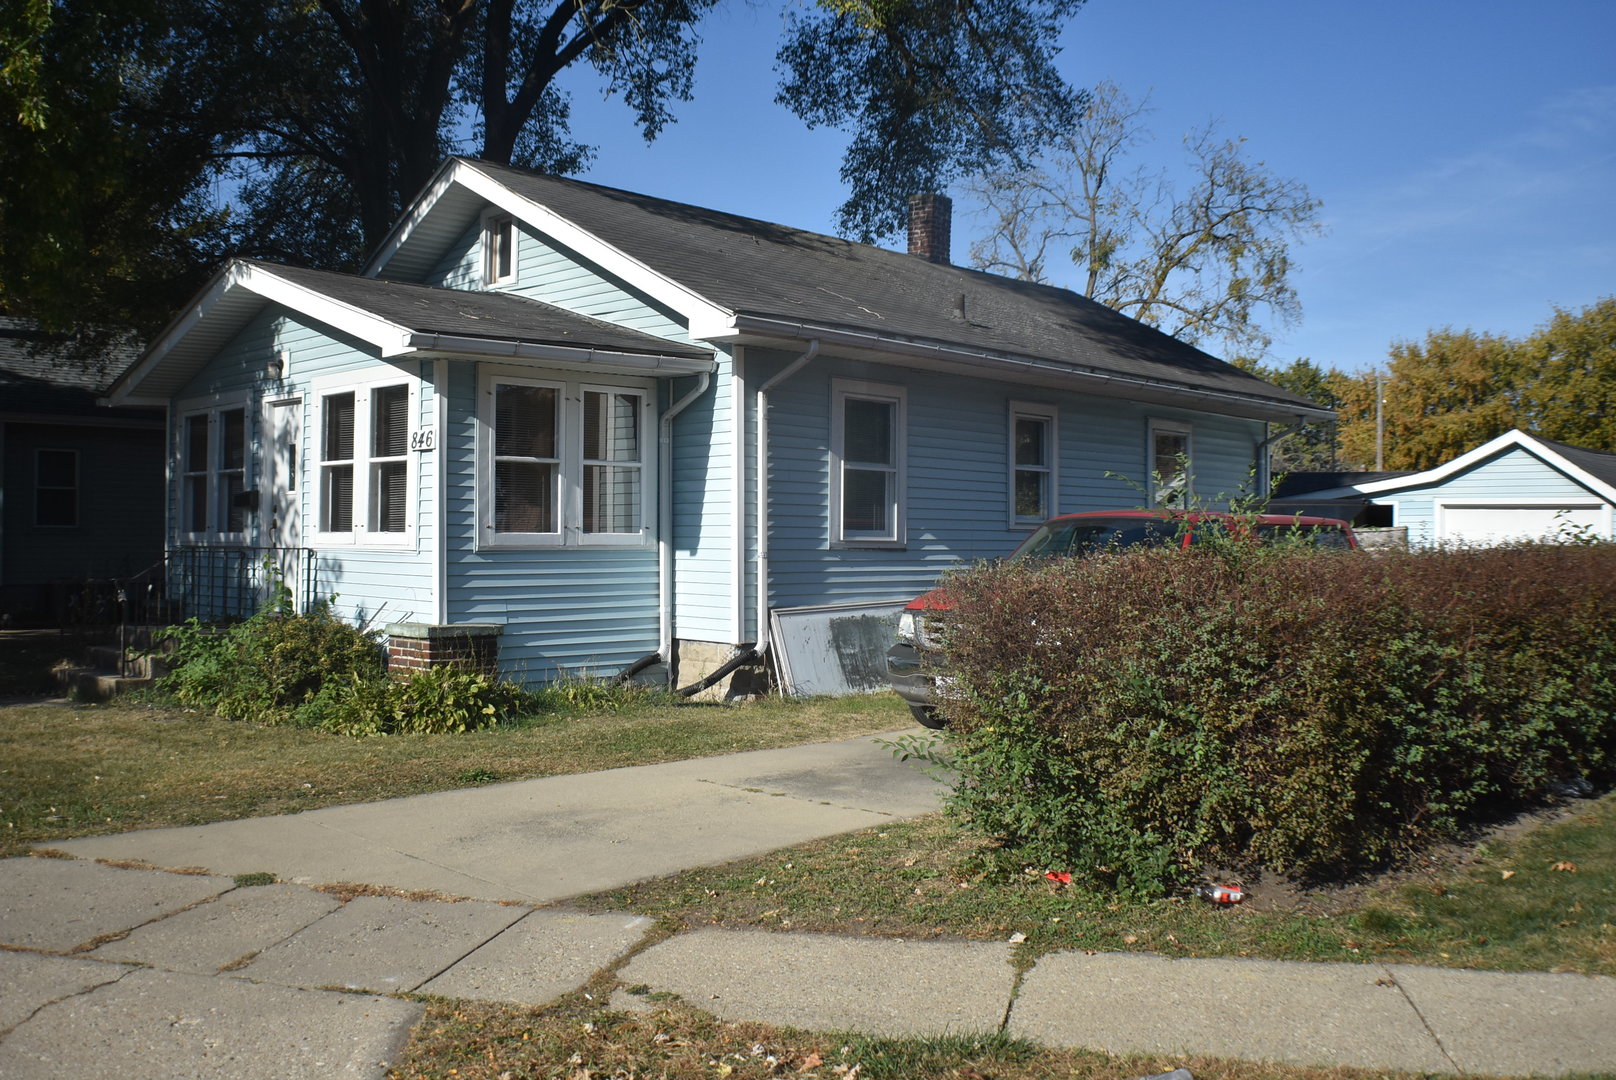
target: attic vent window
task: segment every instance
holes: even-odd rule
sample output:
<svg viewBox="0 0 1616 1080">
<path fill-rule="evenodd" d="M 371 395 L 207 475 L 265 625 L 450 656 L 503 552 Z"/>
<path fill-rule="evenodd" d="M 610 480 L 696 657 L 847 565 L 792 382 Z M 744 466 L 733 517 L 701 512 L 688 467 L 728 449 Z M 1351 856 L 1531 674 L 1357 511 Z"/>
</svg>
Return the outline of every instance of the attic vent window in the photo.
<svg viewBox="0 0 1616 1080">
<path fill-rule="evenodd" d="M 512 216 L 507 214 L 488 216 L 484 221 L 483 256 L 484 283 L 488 285 L 508 283 L 515 279 L 516 263 L 515 247 L 517 234 Z"/>
</svg>

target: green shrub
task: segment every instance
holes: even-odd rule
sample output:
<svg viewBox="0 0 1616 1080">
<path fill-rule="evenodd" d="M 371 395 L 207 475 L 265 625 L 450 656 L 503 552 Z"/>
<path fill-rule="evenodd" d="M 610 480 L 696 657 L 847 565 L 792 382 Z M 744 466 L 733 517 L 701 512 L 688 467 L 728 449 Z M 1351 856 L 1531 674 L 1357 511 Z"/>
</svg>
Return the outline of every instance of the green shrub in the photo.
<svg viewBox="0 0 1616 1080">
<path fill-rule="evenodd" d="M 1191 552 L 1139 550 L 1087 559 L 976 568 L 949 581 L 956 608 L 948 645 L 952 762 L 961 775 L 949 809 L 973 829 L 1001 841 L 1013 856 L 1144 892 L 1160 891 L 1205 865 L 1256 864 L 1305 876 L 1336 876 L 1380 865 L 1503 810 L 1542 801 L 1567 782 L 1608 785 L 1616 774 L 1616 546 L 1536 546 L 1363 555 L 1229 544 Z"/>
<path fill-rule="evenodd" d="M 453 666 L 438 666 L 416 672 L 406 679 L 351 680 L 333 683 L 330 690 L 309 703 L 302 712 L 302 721 L 337 733 L 358 736 L 390 734 L 434 734 L 463 732 L 493 726 L 515 714 L 524 705 L 527 695 L 511 684 L 498 682 L 479 672 Z"/>
<path fill-rule="evenodd" d="M 347 624 L 333 614 L 327 601 L 304 613 L 293 612 L 285 599 L 226 629 L 203 626 L 195 620 L 165 632 L 173 650 L 170 660 L 175 668 L 160 686 L 185 704 L 210 709 L 224 718 L 268 722 L 282 721 L 317 696 L 330 681 L 367 681 L 383 678 L 384 664 L 376 635 Z"/>
</svg>

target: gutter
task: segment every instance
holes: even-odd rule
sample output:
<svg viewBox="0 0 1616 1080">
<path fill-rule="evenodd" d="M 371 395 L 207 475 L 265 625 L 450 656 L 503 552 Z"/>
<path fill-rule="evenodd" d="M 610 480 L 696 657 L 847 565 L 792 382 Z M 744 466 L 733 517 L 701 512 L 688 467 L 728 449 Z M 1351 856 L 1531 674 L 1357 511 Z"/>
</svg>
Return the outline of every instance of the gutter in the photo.
<svg viewBox="0 0 1616 1080">
<path fill-rule="evenodd" d="M 699 372 L 697 386 L 669 406 L 660 418 L 658 442 L 658 497 L 659 639 L 658 654 L 668 661 L 671 685 L 673 639 L 673 558 L 672 435 L 673 419 L 708 390 L 711 380 L 711 371 Z"/>
<path fill-rule="evenodd" d="M 680 358 L 659 354 L 630 353 L 591 347 L 573 347 L 471 337 L 438 333 L 411 334 L 409 348 L 421 351 L 551 362 L 596 367 L 610 366 L 615 368 L 678 374 L 698 374 L 715 370 L 717 364 L 710 358 Z"/>
<path fill-rule="evenodd" d="M 1220 401 L 1260 409 L 1266 416 L 1249 416 L 1253 419 L 1311 417 L 1326 420 L 1334 418 L 1334 411 L 1292 403 L 1270 402 L 1243 394 L 1189 387 L 1185 385 L 1110 372 L 914 340 L 891 338 L 872 333 L 758 316 L 736 314 L 728 328 L 737 333 L 749 332 L 861 348 L 893 354 L 953 363 L 966 367 L 991 369 L 1000 377 L 1007 366 L 1028 372 L 1140 390 L 1149 390 L 1199 401 Z M 709 341 L 718 335 L 703 335 Z"/>
</svg>

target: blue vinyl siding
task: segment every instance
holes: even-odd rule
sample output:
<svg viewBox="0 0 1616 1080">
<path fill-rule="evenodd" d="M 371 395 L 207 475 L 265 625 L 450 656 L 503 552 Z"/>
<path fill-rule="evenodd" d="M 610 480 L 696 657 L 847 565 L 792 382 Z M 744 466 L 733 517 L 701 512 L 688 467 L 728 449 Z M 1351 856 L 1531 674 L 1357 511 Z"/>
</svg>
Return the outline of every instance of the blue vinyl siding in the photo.
<svg viewBox="0 0 1616 1080">
<path fill-rule="evenodd" d="M 725 353 L 718 354 L 719 368 L 706 392 L 674 420 L 672 474 L 675 619 L 674 637 L 728 643 L 737 635 L 733 625 L 733 538 L 736 525 L 732 508 L 734 485 L 732 418 L 733 364 Z M 689 389 L 687 380 L 678 380 L 672 392 L 675 397 Z"/>
<path fill-rule="evenodd" d="M 525 295 L 562 308 L 667 339 L 686 343 L 690 342 L 683 318 L 636 294 L 572 252 L 553 244 L 526 224 L 517 221 L 517 273 L 514 281 L 496 286 L 498 290 Z M 486 290 L 482 280 L 482 227 L 480 221 L 465 232 L 428 277 L 427 284 L 459 289 Z"/>
<path fill-rule="evenodd" d="M 458 362 L 450 366 L 449 417 L 439 461 L 447 472 L 444 516 L 447 544 L 448 623 L 491 623 L 501 625 L 500 656 L 502 676 L 530 683 L 548 682 L 563 673 L 611 674 L 659 647 L 658 568 L 656 546 L 626 548 L 565 546 L 530 549 L 478 549 L 476 393 L 478 386 L 478 365 Z"/>
<path fill-rule="evenodd" d="M 1262 428 L 1260 423 L 993 382 L 826 358 L 814 362 L 771 393 L 770 606 L 783 607 L 851 601 L 905 600 L 930 587 L 943 571 L 962 562 L 1005 554 L 1028 532 L 1007 525 L 1009 493 L 1008 430 L 1010 401 L 1043 402 L 1059 407 L 1059 511 L 1134 507 L 1143 501 L 1142 492 L 1109 472 L 1143 483 L 1147 473 L 1147 431 L 1150 418 L 1189 423 L 1193 429 L 1197 495 L 1209 500 L 1245 487 Z M 840 378 L 907 386 L 907 541 L 904 550 L 831 546 L 829 524 L 832 379 Z M 782 354 L 748 350 L 748 381 L 760 382 L 790 359 Z"/>
<path fill-rule="evenodd" d="M 396 379 L 413 381 L 423 365 L 417 360 L 381 361 L 364 345 L 270 305 L 212 359 L 177 398 L 181 406 L 217 399 L 221 405 L 245 405 L 249 435 L 246 487 L 250 490 L 263 486 L 263 401 L 297 395 L 303 398 L 298 486 L 303 546 L 315 549 L 316 589 L 321 597 L 335 596 L 334 610 L 345 619 L 375 625 L 399 621 L 429 621 L 433 618 L 431 545 L 438 518 L 433 503 L 436 464 L 432 454 L 411 454 L 415 477 L 414 536 L 397 547 L 373 547 L 362 544 L 322 544 L 316 532 L 318 508 L 318 438 L 312 381 L 335 376 L 352 377 L 356 383 Z M 417 429 L 431 422 L 434 395 L 429 376 L 416 382 L 416 410 L 412 415 Z M 168 485 L 169 542 L 178 542 L 178 484 Z M 286 377 L 276 381 L 265 374 L 269 360 L 283 349 L 289 354 Z M 249 516 L 248 545 L 267 545 L 259 514 Z M 170 434 L 171 455 L 178 457 L 178 429 Z"/>
<path fill-rule="evenodd" d="M 1469 500 L 1549 500 L 1553 499 L 1584 500 L 1597 497 L 1586 488 L 1524 449 L 1513 447 L 1499 455 L 1478 464 L 1438 485 L 1392 492 L 1373 498 L 1373 502 L 1395 506 L 1394 524 L 1407 527 L 1410 543 L 1430 543 L 1436 539 L 1436 503 Z"/>
</svg>

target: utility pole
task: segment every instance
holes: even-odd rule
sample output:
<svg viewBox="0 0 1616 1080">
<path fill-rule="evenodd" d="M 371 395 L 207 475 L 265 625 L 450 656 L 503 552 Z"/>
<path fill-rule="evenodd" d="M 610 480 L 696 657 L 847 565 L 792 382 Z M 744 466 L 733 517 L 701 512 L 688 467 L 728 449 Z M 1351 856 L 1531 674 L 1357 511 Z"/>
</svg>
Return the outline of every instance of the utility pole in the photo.
<svg viewBox="0 0 1616 1080">
<path fill-rule="evenodd" d="M 1383 393 L 1384 379 L 1378 369 L 1375 374 L 1376 438 L 1375 467 L 1376 471 L 1384 471 L 1384 398 Z"/>
</svg>

